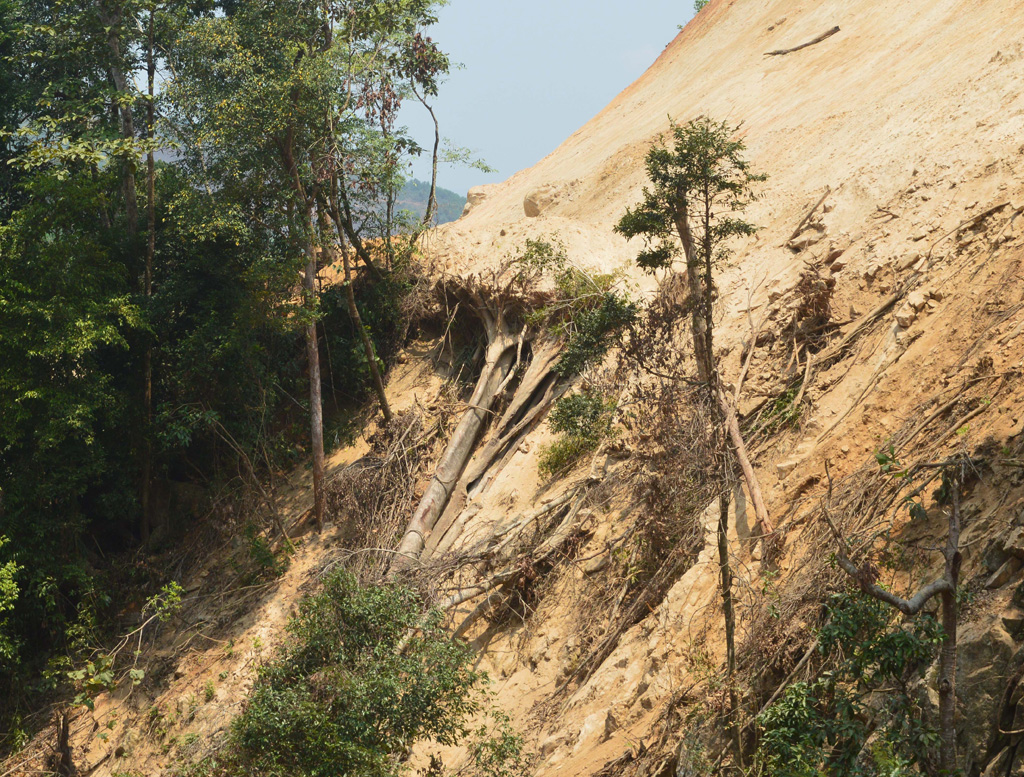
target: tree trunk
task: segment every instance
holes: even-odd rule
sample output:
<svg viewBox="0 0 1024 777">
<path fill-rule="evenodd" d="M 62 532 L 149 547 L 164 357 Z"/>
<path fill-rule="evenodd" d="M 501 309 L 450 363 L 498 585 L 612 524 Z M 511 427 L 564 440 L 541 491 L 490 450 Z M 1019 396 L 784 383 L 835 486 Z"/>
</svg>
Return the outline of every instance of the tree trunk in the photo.
<svg viewBox="0 0 1024 777">
<path fill-rule="evenodd" d="M 728 544 L 728 514 L 730 502 L 729 490 L 724 488 L 719 498 L 719 508 L 720 512 L 717 530 L 718 551 L 720 567 L 720 585 L 723 607 L 726 642 L 726 668 L 730 699 L 730 710 L 727 722 L 733 740 L 737 767 L 743 769 L 743 754 L 739 721 L 740 703 L 735 681 L 736 658 L 735 653 L 735 615 L 732 594 L 732 575 Z"/>
<path fill-rule="evenodd" d="M 754 506 L 757 525 L 761 536 L 765 537 L 774 533 L 774 528 L 761 491 L 759 483 L 752 465 L 744 442 L 735 411 L 728 403 L 724 396 L 720 394 L 719 399 L 721 410 L 724 415 L 729 434 L 752 502 Z"/>
<path fill-rule="evenodd" d="M 156 69 L 155 52 L 155 5 L 149 13 L 147 56 L 147 138 L 149 145 L 147 152 L 147 243 L 144 279 L 144 294 L 148 303 L 152 296 L 156 222 L 155 217 L 155 158 L 152 146 L 155 135 L 155 73 Z M 152 529 L 151 488 L 153 462 L 152 431 L 153 379 L 152 363 L 153 347 L 149 344 L 144 355 L 144 394 L 145 438 L 143 455 L 142 494 L 142 540 L 147 543 Z"/>
<path fill-rule="evenodd" d="M 312 317 L 306 327 L 306 340 L 309 375 L 311 425 L 311 436 L 313 459 L 314 503 L 314 522 L 318 531 L 323 531 L 325 504 L 324 474 L 325 462 L 323 438 L 323 420 L 319 355 L 316 321 L 313 316 L 316 287 L 317 262 L 315 248 L 312 242 L 313 228 L 311 208 L 307 212 L 307 222 L 310 232 L 310 240 L 306 245 L 307 261 L 303 279 L 303 285 L 306 296 L 307 313 Z"/>
<path fill-rule="evenodd" d="M 940 755 L 940 769 L 945 776 L 957 774 L 956 727 L 955 723 L 958 614 L 956 594 L 962 557 L 959 551 L 961 489 L 963 480 L 964 463 L 957 463 L 951 479 L 953 508 L 949 521 L 949 532 L 945 551 L 946 567 L 946 578 L 950 587 L 941 593 L 942 619 L 944 639 L 940 652 L 939 681 Z"/>
<path fill-rule="evenodd" d="M 344 234 L 338 219 L 338 213 L 334 211 L 331 218 L 335 225 L 342 257 L 344 274 L 344 282 L 349 315 L 359 335 L 371 375 L 371 379 L 380 404 L 385 424 L 391 424 L 393 416 L 387 397 L 383 380 L 381 375 L 372 341 L 362 322 L 355 298 L 352 273 L 347 250 L 344 244 Z"/>
<path fill-rule="evenodd" d="M 405 534 L 399 545 L 392 573 L 407 567 L 421 556 L 427 537 L 442 513 L 472 453 L 474 445 L 499 388 L 512 365 L 516 340 L 505 327 L 496 324 L 488 327 L 490 342 L 486 351 L 486 359 L 467 409 L 447 446 L 431 480 L 409 523 Z"/>
<path fill-rule="evenodd" d="M 432 156 L 432 171 L 430 188 L 424 216 L 421 222 L 423 226 L 428 226 L 432 223 L 437 211 L 437 205 L 436 192 L 440 138 L 439 122 L 432 107 L 413 85 L 413 92 L 417 98 L 426 109 L 431 117 L 434 128 L 434 142 Z"/>
<path fill-rule="evenodd" d="M 117 92 L 121 95 L 127 94 L 129 90 L 128 82 L 121 68 L 120 42 L 118 35 L 118 26 L 121 20 L 121 12 L 108 13 L 102 7 L 99 12 L 100 22 L 107 30 L 107 44 L 111 54 L 110 74 Z M 126 213 L 129 238 L 137 234 L 139 217 L 136 191 L 135 172 L 136 162 L 134 152 L 129 152 L 124 155 L 123 185 L 126 202 Z M 135 141 L 135 130 L 131 107 L 125 104 L 119 104 L 117 108 L 121 121 L 121 133 L 124 140 Z"/>
</svg>

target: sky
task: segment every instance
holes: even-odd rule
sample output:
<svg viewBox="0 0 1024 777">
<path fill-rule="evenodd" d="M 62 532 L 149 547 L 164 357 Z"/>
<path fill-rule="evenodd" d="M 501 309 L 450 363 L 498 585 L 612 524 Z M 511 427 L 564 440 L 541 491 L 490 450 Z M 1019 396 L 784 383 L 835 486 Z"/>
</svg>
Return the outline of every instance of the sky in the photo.
<svg viewBox="0 0 1024 777">
<path fill-rule="evenodd" d="M 693 14 L 692 0 L 492 0 L 453 0 L 440 13 L 439 22 L 427 33 L 462 67 L 453 71 L 433 102 L 444 139 L 472 151 L 497 171 L 489 174 L 463 166 L 443 166 L 439 172 L 438 185 L 464 195 L 471 186 L 501 181 L 539 161 L 597 113 L 647 69 Z M 434 128 L 421 105 L 408 105 L 401 118 L 422 146 L 431 148 Z M 421 180 L 430 180 L 430 159 L 426 153 L 413 164 L 412 174 Z"/>
</svg>

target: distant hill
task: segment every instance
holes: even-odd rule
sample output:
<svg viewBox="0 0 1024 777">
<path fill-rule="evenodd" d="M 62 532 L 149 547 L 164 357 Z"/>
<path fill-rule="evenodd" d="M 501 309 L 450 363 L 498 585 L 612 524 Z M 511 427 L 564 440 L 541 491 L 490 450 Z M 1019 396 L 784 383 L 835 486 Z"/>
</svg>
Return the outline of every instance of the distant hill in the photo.
<svg viewBox="0 0 1024 777">
<path fill-rule="evenodd" d="M 397 205 L 397 210 L 408 210 L 420 217 L 425 211 L 430 188 L 429 183 L 413 179 L 405 184 L 398 198 Z M 446 189 L 438 187 L 436 192 L 438 207 L 436 222 L 442 224 L 457 220 L 461 215 L 466 201 L 466 197 Z"/>
</svg>

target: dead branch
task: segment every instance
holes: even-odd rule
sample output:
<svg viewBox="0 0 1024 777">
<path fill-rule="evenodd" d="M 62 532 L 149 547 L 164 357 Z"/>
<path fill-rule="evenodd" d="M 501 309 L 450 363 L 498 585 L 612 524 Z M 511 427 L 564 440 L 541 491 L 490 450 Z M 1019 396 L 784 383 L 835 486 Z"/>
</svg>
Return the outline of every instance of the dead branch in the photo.
<svg viewBox="0 0 1024 777">
<path fill-rule="evenodd" d="M 747 448 L 742 436 L 735 410 L 726 400 L 723 394 L 719 393 L 719 402 L 726 421 L 727 428 L 752 502 L 754 506 L 757 525 L 762 536 L 766 537 L 775 533 L 766 504 L 763 497 L 758 479 L 751 463 Z"/>
<path fill-rule="evenodd" d="M 933 243 L 930 247 L 926 258 L 930 259 L 935 248 L 946 239 L 966 227 L 971 226 L 992 214 L 1006 207 L 1011 205 L 1010 200 L 993 206 L 982 212 L 958 224 L 955 228 L 944 234 Z"/>
<path fill-rule="evenodd" d="M 825 192 L 815 204 L 810 209 L 805 215 L 789 238 L 787 239 L 786 243 L 793 241 L 798 237 L 819 207 L 823 204 L 827 197 L 831 194 L 831 190 L 830 186 L 826 186 Z"/>
<path fill-rule="evenodd" d="M 819 43 L 840 32 L 840 27 L 836 26 L 815 38 L 805 43 L 795 47 L 767 52 L 764 56 L 780 56 L 795 52 Z"/>
</svg>

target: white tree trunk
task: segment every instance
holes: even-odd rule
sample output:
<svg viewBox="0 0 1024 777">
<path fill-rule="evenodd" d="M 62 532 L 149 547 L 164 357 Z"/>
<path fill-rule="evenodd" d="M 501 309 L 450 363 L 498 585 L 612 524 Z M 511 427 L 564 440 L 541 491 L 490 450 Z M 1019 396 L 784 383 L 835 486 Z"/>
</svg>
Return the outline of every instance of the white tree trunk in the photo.
<svg viewBox="0 0 1024 777">
<path fill-rule="evenodd" d="M 491 339 L 486 352 L 486 359 L 468 407 L 454 433 L 414 514 L 398 547 L 395 561 L 392 566 L 392 574 L 408 566 L 420 557 L 427 538 L 443 511 L 473 451 L 475 443 L 500 387 L 514 360 L 516 340 L 506 329 L 488 326 Z"/>
</svg>

